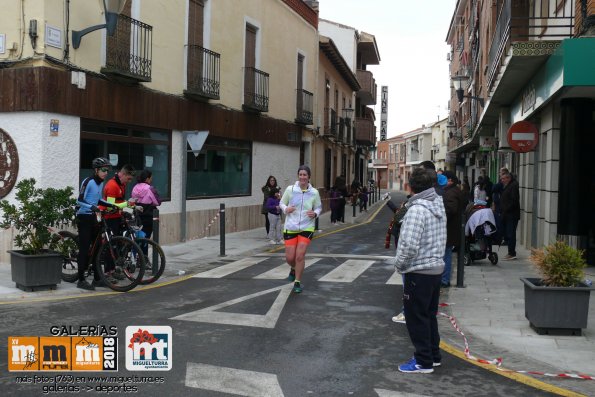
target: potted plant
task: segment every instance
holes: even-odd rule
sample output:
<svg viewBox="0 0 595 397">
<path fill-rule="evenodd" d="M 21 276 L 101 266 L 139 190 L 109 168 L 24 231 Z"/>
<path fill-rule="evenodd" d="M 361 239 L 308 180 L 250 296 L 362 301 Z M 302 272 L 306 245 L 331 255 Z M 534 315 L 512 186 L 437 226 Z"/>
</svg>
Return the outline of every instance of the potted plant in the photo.
<svg viewBox="0 0 595 397">
<path fill-rule="evenodd" d="M 520 278 L 524 284 L 525 300 L 525 315 L 532 327 L 540 334 L 548 333 L 555 331 L 578 335 L 582 334 L 581 329 L 587 327 L 588 311 L 591 287 L 584 283 L 585 277 L 583 269 L 587 266 L 583 251 L 576 249 L 561 241 L 557 241 L 540 249 L 533 249 L 530 260 L 541 278 Z"/>
<path fill-rule="evenodd" d="M 53 233 L 47 227 L 61 227 L 72 223 L 74 216 L 74 209 L 76 202 L 73 197 L 73 188 L 69 187 L 61 189 L 51 188 L 44 189 L 35 187 L 36 182 L 33 178 L 21 180 L 16 186 L 16 205 L 6 200 L 0 201 L 0 210 L 2 214 L 2 220 L 0 226 L 4 228 L 14 227 L 16 234 L 14 238 L 14 244 L 21 250 L 10 250 L 12 279 L 18 288 L 29 291 L 42 288 L 55 288 L 61 280 L 61 272 L 62 258 L 60 254 L 53 251 L 59 243 L 59 239 L 53 238 Z"/>
</svg>

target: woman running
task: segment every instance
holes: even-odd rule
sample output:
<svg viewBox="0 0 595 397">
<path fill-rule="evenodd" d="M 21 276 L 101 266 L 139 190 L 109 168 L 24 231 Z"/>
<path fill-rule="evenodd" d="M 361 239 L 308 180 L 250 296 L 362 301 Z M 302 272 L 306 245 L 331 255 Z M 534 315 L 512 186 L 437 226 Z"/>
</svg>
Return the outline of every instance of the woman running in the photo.
<svg viewBox="0 0 595 397">
<path fill-rule="evenodd" d="M 307 166 L 303 165 L 298 168 L 298 180 L 294 185 L 288 186 L 283 195 L 280 202 L 281 209 L 286 215 L 284 231 L 284 235 L 286 259 L 291 268 L 288 280 L 294 282 L 293 293 L 302 293 L 301 279 L 305 266 L 305 256 L 307 248 L 314 235 L 315 227 L 315 219 L 320 215 L 322 208 L 319 192 L 315 188 L 310 185 L 311 169 Z"/>
</svg>

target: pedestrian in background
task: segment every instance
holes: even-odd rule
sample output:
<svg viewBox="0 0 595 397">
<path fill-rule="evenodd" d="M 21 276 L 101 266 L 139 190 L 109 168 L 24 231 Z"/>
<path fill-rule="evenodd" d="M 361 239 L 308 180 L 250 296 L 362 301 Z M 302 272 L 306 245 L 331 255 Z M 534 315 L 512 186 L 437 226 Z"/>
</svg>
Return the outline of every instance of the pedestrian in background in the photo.
<svg viewBox="0 0 595 397">
<path fill-rule="evenodd" d="M 500 245 L 502 241 L 504 233 L 502 222 L 501 208 L 500 199 L 504 186 L 501 180 L 502 175 L 509 172 L 508 168 L 503 167 L 500 169 L 498 181 L 493 187 L 492 190 L 492 208 L 494 213 L 494 217 L 496 222 L 496 233 L 492 237 L 492 241 L 497 244 Z"/>
<path fill-rule="evenodd" d="M 337 213 L 337 223 L 341 224 L 345 223 L 345 209 L 347 201 L 348 193 L 345 177 L 342 175 L 335 178 L 335 186 L 339 194 L 338 206 Z"/>
<path fill-rule="evenodd" d="M 364 186 L 360 189 L 359 196 L 360 212 L 364 211 L 367 212 L 367 208 L 369 191 L 368 190 L 366 186 Z"/>
<path fill-rule="evenodd" d="M 270 244 L 282 244 L 281 221 L 280 197 L 280 193 L 277 191 L 272 191 L 270 196 L 267 200 L 266 204 L 268 212 L 269 223 L 270 223 L 269 239 Z"/>
<path fill-rule="evenodd" d="M 287 187 L 281 199 L 280 204 L 281 209 L 286 216 L 284 229 L 285 251 L 287 262 L 291 268 L 288 278 L 289 281 L 294 281 L 294 286 L 292 290 L 295 293 L 301 293 L 303 288 L 302 282 L 302 277 L 305 266 L 305 257 L 307 249 L 313 237 L 315 229 L 315 220 L 320 214 L 322 210 L 321 200 L 319 193 L 309 182 L 311 175 L 311 169 L 307 166 L 303 165 L 298 168 L 298 181 L 293 185 Z"/>
<path fill-rule="evenodd" d="M 161 203 L 160 195 L 152 184 L 153 176 L 150 170 L 145 169 L 137 176 L 137 183 L 133 188 L 131 195 L 131 198 L 136 199 L 136 205 L 142 206 L 143 210 L 140 214 L 140 218 L 142 223 L 142 230 L 145 234 L 145 237 L 149 239 L 151 237 L 153 229 L 153 212 Z"/>
<path fill-rule="evenodd" d="M 463 182 L 461 184 L 461 190 L 466 200 L 466 202 L 470 202 L 472 200 L 472 196 L 471 189 L 468 176 L 465 175 L 463 178 Z"/>
<path fill-rule="evenodd" d="M 331 224 L 335 225 L 340 218 L 339 210 L 340 206 L 341 195 L 339 191 L 336 186 L 332 186 L 330 191 L 329 200 L 330 209 L 331 215 L 330 213 Z M 344 208 L 344 203 L 343 206 Z"/>
<path fill-rule="evenodd" d="M 473 195 L 473 201 L 477 200 L 488 201 L 487 193 L 485 189 L 485 181 L 483 176 L 479 176 L 475 185 Z"/>
<path fill-rule="evenodd" d="M 263 195 L 263 199 L 261 211 L 265 218 L 265 227 L 267 239 L 269 237 L 270 225 L 268 214 L 268 210 L 266 207 L 266 202 L 271 195 L 271 192 L 280 191 L 280 187 L 277 184 L 276 178 L 271 175 L 267 179 L 265 185 L 261 188 Z"/>
<path fill-rule="evenodd" d="M 504 260 L 512 260 L 516 259 L 516 231 L 520 217 L 520 201 L 519 186 L 517 181 L 513 179 L 511 173 L 504 173 L 501 177 L 503 185 L 503 190 L 500 196 L 500 201 L 502 224 L 503 229 L 508 248 L 508 253 L 504 258 Z"/>
<path fill-rule="evenodd" d="M 415 349 L 413 358 L 398 367 L 399 371 L 406 373 L 433 373 L 433 367 L 441 365 L 441 354 L 439 348 L 440 338 L 438 330 L 437 315 L 441 279 L 444 268 L 444 248 L 446 244 L 446 216 L 442 198 L 435 192 L 436 176 L 435 171 L 415 168 L 409 180 L 409 188 L 412 195 L 407 204 L 408 209 L 403 220 L 394 263 L 397 270 L 404 275 L 403 298 L 407 330 Z"/>
<path fill-rule="evenodd" d="M 449 288 L 451 276 L 452 254 L 453 247 L 459 247 L 461 242 L 461 233 L 462 215 L 467 202 L 463 192 L 457 187 L 458 179 L 453 172 L 447 170 L 442 173 L 447 179 L 447 183 L 444 188 L 443 199 L 445 211 L 447 219 L 447 233 L 446 246 L 444 254 L 444 260 L 445 266 L 442 274 L 441 285 L 442 288 Z"/>
</svg>

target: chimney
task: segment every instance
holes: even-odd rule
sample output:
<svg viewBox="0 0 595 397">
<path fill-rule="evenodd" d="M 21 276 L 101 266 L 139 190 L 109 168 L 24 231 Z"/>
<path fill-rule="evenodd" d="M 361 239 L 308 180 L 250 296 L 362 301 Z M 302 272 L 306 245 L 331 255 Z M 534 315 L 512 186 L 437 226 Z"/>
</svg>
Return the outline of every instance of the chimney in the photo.
<svg viewBox="0 0 595 397">
<path fill-rule="evenodd" d="M 304 0 L 305 3 L 318 14 L 319 12 L 319 1 L 315 0 Z"/>
</svg>

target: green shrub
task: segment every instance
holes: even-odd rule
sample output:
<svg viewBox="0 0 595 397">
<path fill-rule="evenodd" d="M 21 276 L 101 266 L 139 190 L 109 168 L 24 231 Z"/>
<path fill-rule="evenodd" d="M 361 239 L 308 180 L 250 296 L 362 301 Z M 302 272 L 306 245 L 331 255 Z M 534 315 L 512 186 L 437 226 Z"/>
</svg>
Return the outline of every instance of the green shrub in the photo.
<svg viewBox="0 0 595 397">
<path fill-rule="evenodd" d="M 585 278 L 583 269 L 587 266 L 584 257 L 584 252 L 574 248 L 561 241 L 558 241 L 540 249 L 534 249 L 531 254 L 530 259 L 536 270 L 540 273 L 543 285 L 547 286 L 564 287 L 578 286 Z"/>
<path fill-rule="evenodd" d="M 76 201 L 73 197 L 73 187 L 68 187 L 61 189 L 50 188 L 44 189 L 35 187 L 35 178 L 21 180 L 16 186 L 16 198 L 18 205 L 11 204 L 6 200 L 0 201 L 0 211 L 2 211 L 2 220 L 0 227 L 5 228 L 14 227 L 17 233 L 14 239 L 15 245 L 23 250 L 27 254 L 38 254 L 48 249 L 52 250 L 56 248 L 57 240 L 52 238 L 52 234 L 47 227 L 59 227 L 73 223 L 75 213 L 74 208 Z"/>
</svg>

